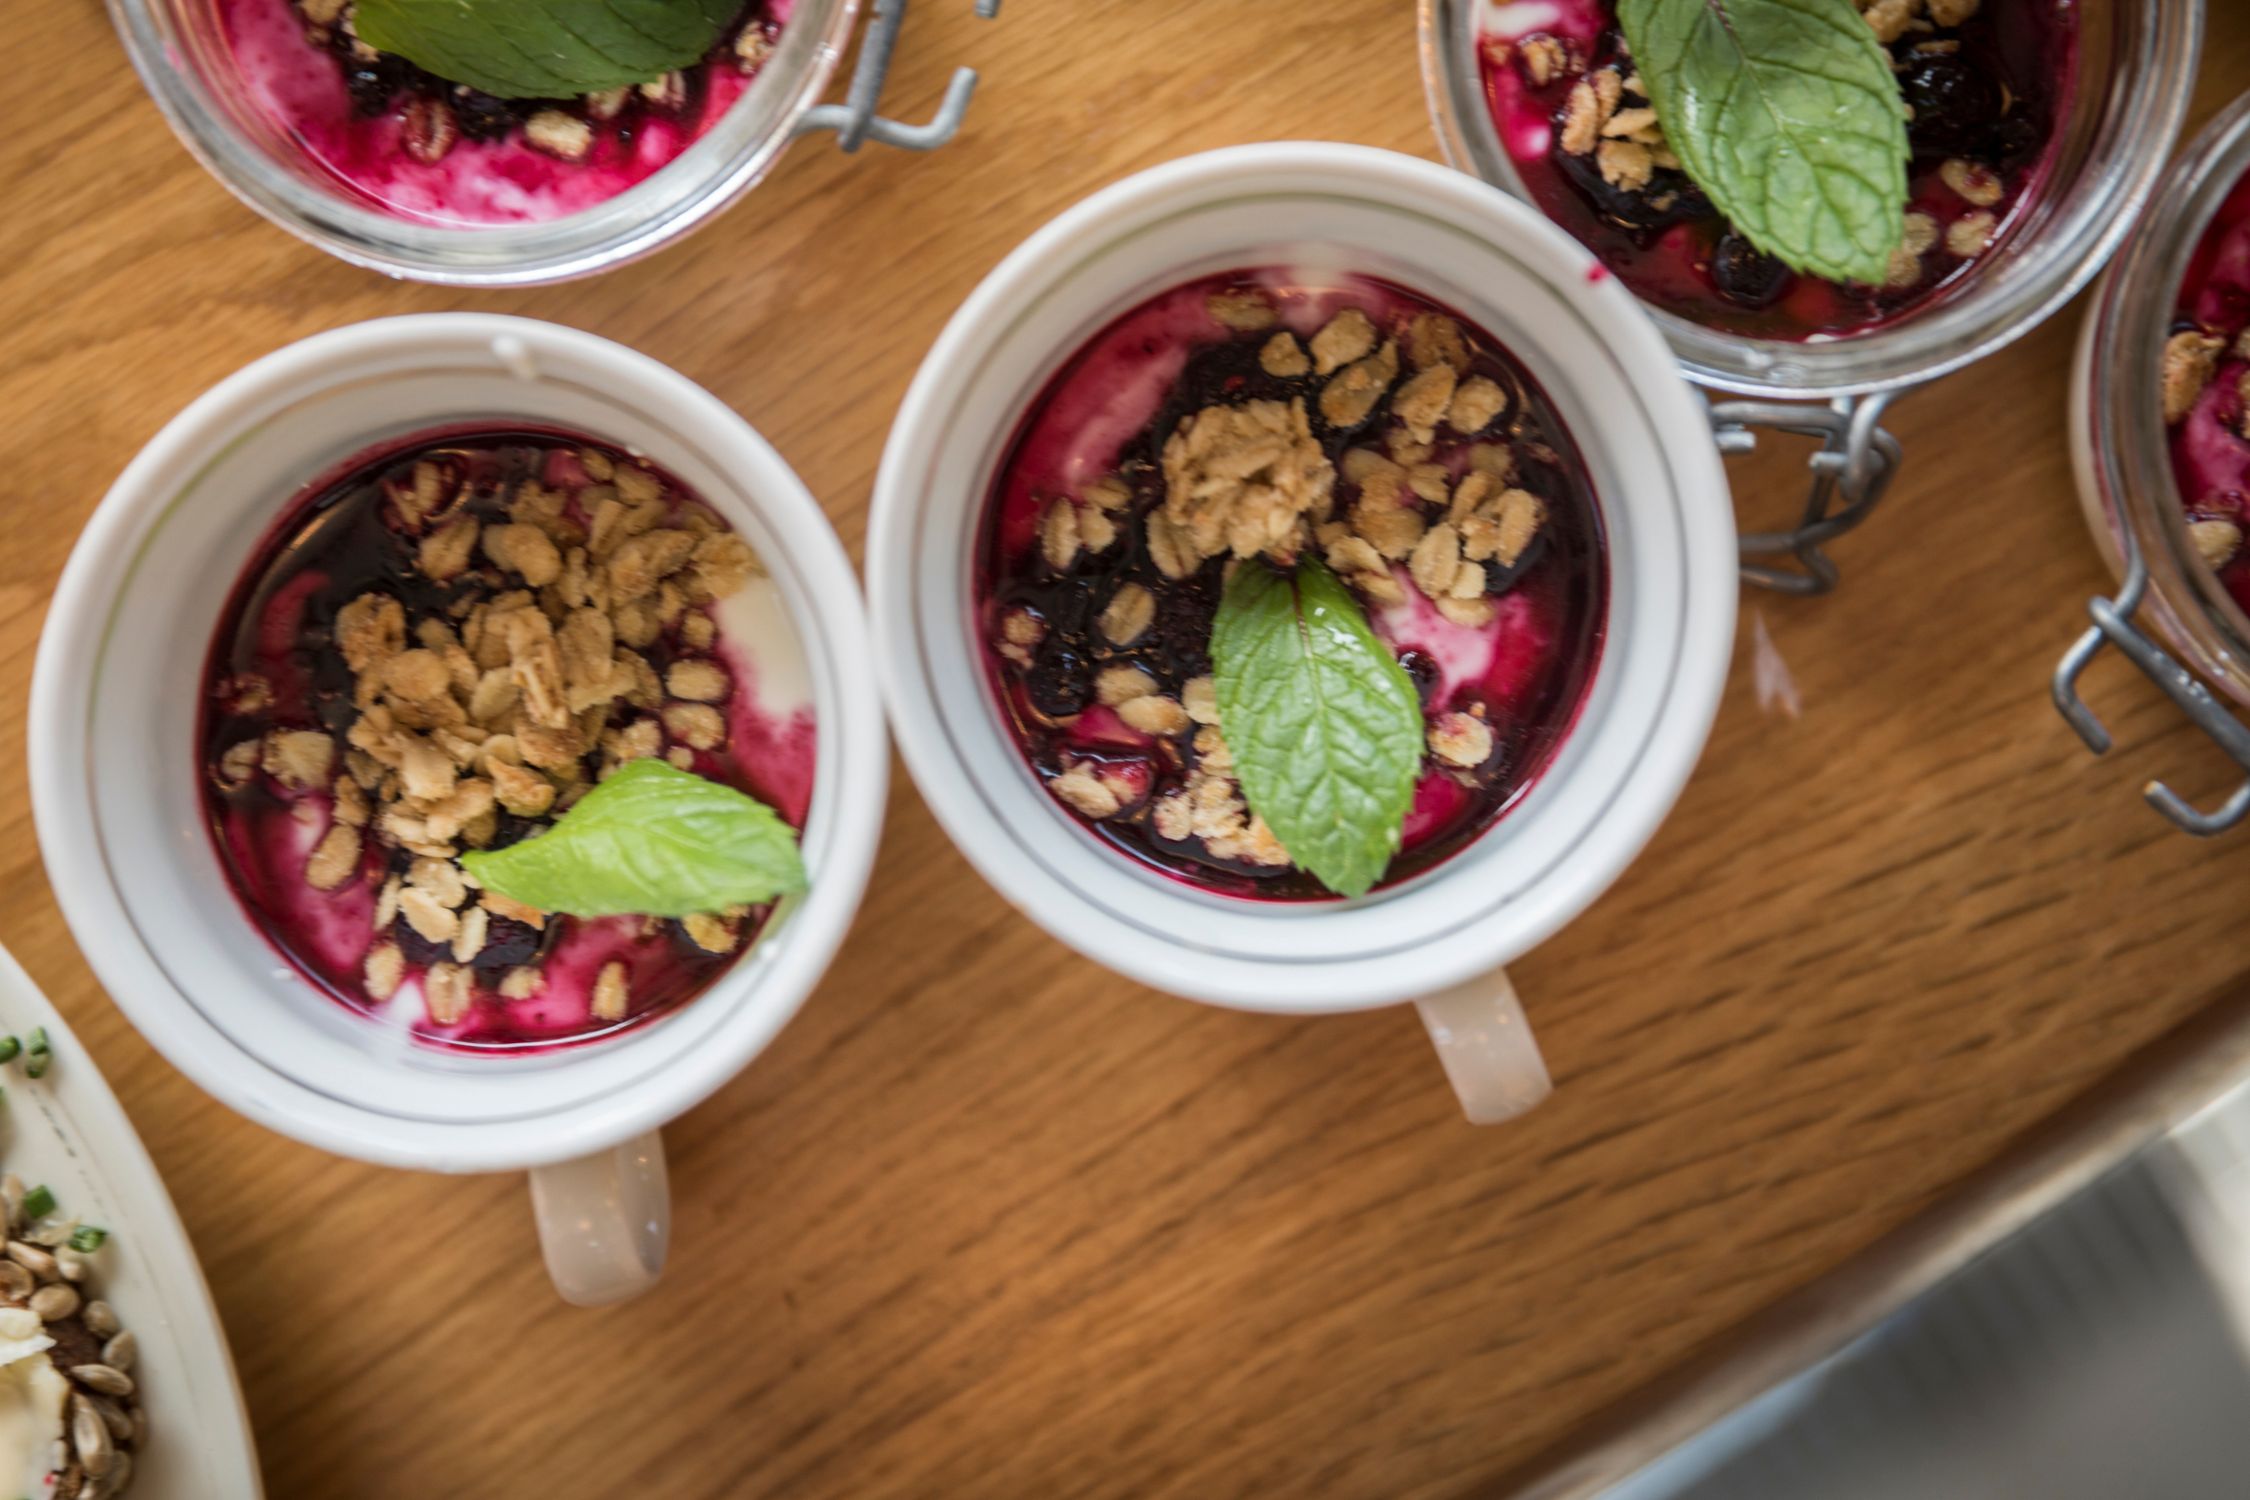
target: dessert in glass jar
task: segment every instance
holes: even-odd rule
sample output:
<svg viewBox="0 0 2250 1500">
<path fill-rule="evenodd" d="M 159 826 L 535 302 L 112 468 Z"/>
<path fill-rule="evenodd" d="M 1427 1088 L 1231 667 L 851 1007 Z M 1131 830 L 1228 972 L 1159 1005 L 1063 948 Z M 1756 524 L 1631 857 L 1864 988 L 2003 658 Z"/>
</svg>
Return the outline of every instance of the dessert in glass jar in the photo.
<svg viewBox="0 0 2250 1500">
<path fill-rule="evenodd" d="M 505 224 L 552 219 L 596 205 L 634 186 L 674 160 L 732 106 L 775 52 L 792 0 L 758 0 L 724 7 L 680 6 L 685 42 L 668 47 L 648 38 L 619 62 L 594 39 L 582 43 L 561 33 L 563 17 L 535 7 L 522 13 L 527 34 L 487 53 L 472 44 L 485 33 L 472 30 L 448 46 L 422 42 L 419 13 L 395 0 L 367 0 L 367 5 L 419 58 L 373 46 L 361 33 L 359 0 L 219 0 L 225 41 L 255 102 L 317 169 L 353 198 L 385 214 L 437 224 Z M 592 79 L 605 87 L 573 87 Z"/>
<path fill-rule="evenodd" d="M 1744 0 L 1717 7 L 1670 0 L 1419 0 L 1425 87 L 1442 149 L 1452 164 L 1528 200 L 1585 244 L 1651 308 L 1690 379 L 1743 396 L 1829 401 L 1892 392 L 1972 363 L 2037 327 L 2100 270 L 2152 192 L 2185 116 L 2202 44 L 2200 0 Z"/>
<path fill-rule="evenodd" d="M 1845 282 L 1793 267 L 1763 251 L 1713 204 L 1675 151 L 1619 25 L 1616 0 L 1570 0 L 1566 3 L 1506 8 L 1480 37 L 1483 90 L 1499 135 L 1533 201 L 1597 254 L 1636 293 L 1667 312 L 1727 332 L 1776 341 L 1856 337 L 1910 316 L 1964 278 L 2016 231 L 2052 175 L 2059 125 L 2072 107 L 2076 76 L 2078 9 L 2052 0 L 1857 0 L 1857 9 L 1897 80 L 1910 154 L 1902 231 L 1879 281 Z"/>
<path fill-rule="evenodd" d="M 822 128 L 919 151 L 943 145 L 957 131 L 976 81 L 972 69 L 956 69 L 935 118 L 920 126 L 884 118 L 877 107 L 902 16 L 887 6 L 871 14 L 847 103 L 821 104 L 835 69 L 851 49 L 862 0 L 550 0 L 528 7 L 515 0 L 110 0 L 113 21 L 150 97 L 194 156 L 252 209 L 329 254 L 395 276 L 458 285 L 531 285 L 590 275 L 638 259 L 701 225 L 759 183 L 794 139 Z"/>
</svg>

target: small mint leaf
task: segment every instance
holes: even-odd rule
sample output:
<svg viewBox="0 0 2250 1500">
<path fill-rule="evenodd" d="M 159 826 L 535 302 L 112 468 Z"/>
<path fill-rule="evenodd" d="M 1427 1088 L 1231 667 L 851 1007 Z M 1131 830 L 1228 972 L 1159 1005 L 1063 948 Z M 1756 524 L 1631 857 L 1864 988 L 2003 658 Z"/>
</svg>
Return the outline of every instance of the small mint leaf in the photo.
<svg viewBox="0 0 2250 1500">
<path fill-rule="evenodd" d="M 360 39 L 381 51 L 395 54 L 443 79 L 503 98 L 564 98 L 652 81 L 675 69 L 693 66 L 705 57 L 740 8 L 739 0 L 357 0 L 352 22 Z"/>
<path fill-rule="evenodd" d="M 1424 726 L 1415 687 L 1388 648 L 1375 636 L 1353 594 L 1320 561 L 1307 557 L 1291 577 L 1255 560 L 1239 564 L 1219 607 L 1210 642 L 1220 725 L 1249 808 L 1265 819 L 1297 865 L 1343 896 L 1361 896 L 1376 885 L 1396 852 L 1424 749 Z"/>
<path fill-rule="evenodd" d="M 794 832 L 767 806 L 735 789 L 680 770 L 659 759 L 631 761 L 593 789 L 546 832 L 503 849 L 467 853 L 461 862 L 483 887 L 542 911 L 587 917 L 628 914 L 674 917 L 762 903 L 806 889 L 807 879 Z"/>
<path fill-rule="evenodd" d="M 1617 17 L 1672 152 L 1721 213 L 1757 248 L 1802 272 L 1837 282 L 1881 284 L 1904 237 L 1908 148 L 1905 107 L 1890 59 L 1851 0 L 1620 0 Z"/>
</svg>

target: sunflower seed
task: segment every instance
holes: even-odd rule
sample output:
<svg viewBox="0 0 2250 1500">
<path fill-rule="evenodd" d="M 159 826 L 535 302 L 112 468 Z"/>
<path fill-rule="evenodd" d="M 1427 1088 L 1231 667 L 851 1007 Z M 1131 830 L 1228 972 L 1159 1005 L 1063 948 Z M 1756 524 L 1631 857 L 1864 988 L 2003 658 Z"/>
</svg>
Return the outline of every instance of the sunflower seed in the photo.
<svg viewBox="0 0 2250 1500">
<path fill-rule="evenodd" d="M 71 1441 L 81 1464 L 88 1474 L 98 1478 L 106 1475 L 114 1463 L 115 1448 L 109 1428 L 97 1410 L 82 1400 L 73 1399 L 70 1426 Z"/>
<path fill-rule="evenodd" d="M 0 1175 L 0 1202 L 5 1205 L 8 1226 L 12 1228 L 21 1220 L 21 1211 L 26 1189 L 21 1179 L 13 1173 Z"/>
<path fill-rule="evenodd" d="M 122 1444 L 131 1439 L 134 1425 L 131 1417 L 117 1401 L 101 1395 L 75 1391 L 71 1399 L 75 1402 L 84 1401 L 100 1415 L 115 1442 Z"/>
<path fill-rule="evenodd" d="M 89 1263 L 82 1253 L 63 1245 L 54 1250 L 58 1272 L 64 1281 L 74 1283 L 84 1281 L 89 1273 Z"/>
<path fill-rule="evenodd" d="M 136 1404 L 128 1408 L 128 1415 L 132 1424 L 131 1443 L 134 1448 L 145 1448 L 149 1430 L 149 1420 L 145 1408 Z"/>
<path fill-rule="evenodd" d="M 105 1301 L 96 1300 L 86 1303 L 83 1312 L 83 1320 L 89 1330 L 98 1337 L 110 1337 L 121 1331 L 121 1325 L 113 1309 Z"/>
<path fill-rule="evenodd" d="M 59 1272 L 55 1258 L 44 1249 L 20 1240 L 10 1239 L 5 1246 L 5 1254 L 9 1259 L 22 1266 L 42 1282 L 58 1279 Z"/>
<path fill-rule="evenodd" d="M 104 1364 L 84 1364 L 71 1367 L 68 1372 L 77 1381 L 90 1389 L 107 1395 L 130 1396 L 136 1390 L 133 1380 L 122 1371 Z"/>
<path fill-rule="evenodd" d="M 20 1301 L 30 1295 L 36 1285 L 31 1273 L 22 1266 L 10 1260 L 0 1260 L 0 1295 L 14 1301 Z"/>
<path fill-rule="evenodd" d="M 77 1290 L 66 1282 L 40 1287 L 29 1299 L 30 1309 L 46 1322 L 60 1321 L 79 1310 L 82 1300 Z"/>
<path fill-rule="evenodd" d="M 131 1481 L 133 1470 L 133 1457 L 129 1451 L 119 1451 L 114 1456 L 113 1465 L 100 1490 L 98 1500 L 113 1500 L 124 1493 Z"/>
<path fill-rule="evenodd" d="M 130 1371 L 137 1359 L 137 1338 L 130 1330 L 119 1332 L 106 1342 L 101 1350 L 103 1363 L 120 1371 Z"/>
</svg>

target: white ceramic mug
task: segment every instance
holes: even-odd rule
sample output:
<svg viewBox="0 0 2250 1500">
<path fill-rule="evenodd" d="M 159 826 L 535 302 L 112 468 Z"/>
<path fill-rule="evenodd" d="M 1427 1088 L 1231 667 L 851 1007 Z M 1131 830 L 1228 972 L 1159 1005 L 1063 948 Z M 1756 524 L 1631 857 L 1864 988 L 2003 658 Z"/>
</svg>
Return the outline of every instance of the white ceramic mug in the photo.
<svg viewBox="0 0 2250 1500">
<path fill-rule="evenodd" d="M 613 1302 L 651 1285 L 662 1265 L 670 1220 L 659 1127 L 725 1084 L 777 1034 L 824 972 L 860 901 L 877 842 L 888 777 L 887 749 L 855 578 L 821 507 L 777 452 L 723 403 L 675 372 L 615 343 L 547 323 L 481 314 L 442 314 L 364 322 L 284 347 L 219 384 L 174 419 L 123 472 L 88 524 L 62 576 L 39 648 L 29 724 L 31 778 L 42 853 L 65 917 L 108 992 L 155 1047 L 211 1094 L 264 1125 L 327 1150 L 379 1163 L 452 1172 L 530 1169 L 542 1241 L 558 1290 L 575 1303 Z M 367 448 L 433 428 L 487 422 L 574 430 L 647 457 L 691 487 L 753 545 L 769 569 L 774 639 L 756 642 L 760 660 L 800 661 L 816 727 L 814 790 L 802 834 L 810 890 L 784 902 L 755 944 L 704 993 L 674 1014 L 615 1038 L 517 1058 L 466 1057 L 419 1046 L 338 1006 L 271 948 L 238 907 L 207 830 L 195 733 L 207 651 L 221 610 L 272 522 L 306 483 Z"/>
<path fill-rule="evenodd" d="M 989 882 L 1059 939 L 1128 976 L 1183 996 L 1245 1009 L 1305 1014 L 1415 1001 L 1471 1119 L 1504 1120 L 1544 1098 L 1549 1078 L 1502 967 L 1579 915 L 1626 867 L 1673 805 L 1709 733 L 1731 651 L 1737 584 L 1732 504 L 1703 410 L 1648 316 L 1584 249 L 1535 211 L 1463 175 L 1393 153 L 1325 142 L 1236 147 L 1171 162 L 1104 189 L 1042 228 L 993 271 L 952 319 L 911 386 L 880 466 L 867 562 L 878 664 L 904 758 L 937 816 Z M 1018 421 L 1054 371 L 1103 325 L 1149 296 L 1207 274 L 1243 266 L 1308 264 L 1376 274 L 1454 308 L 1494 334 L 1542 383 L 1591 468 L 1611 564 L 1605 645 L 1576 727 L 1524 800 L 1466 850 L 1417 878 L 1353 902 L 1263 903 L 1214 895 L 1155 873 L 1103 846 L 1039 785 L 989 694 L 975 622 L 971 567 L 980 516 Z"/>
</svg>

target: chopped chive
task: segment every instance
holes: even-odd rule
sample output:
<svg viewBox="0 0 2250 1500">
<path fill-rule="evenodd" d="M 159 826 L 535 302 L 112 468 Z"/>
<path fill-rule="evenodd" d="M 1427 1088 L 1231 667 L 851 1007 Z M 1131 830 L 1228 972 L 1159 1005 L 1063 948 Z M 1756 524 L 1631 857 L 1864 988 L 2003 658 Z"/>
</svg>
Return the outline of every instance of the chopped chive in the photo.
<svg viewBox="0 0 2250 1500">
<path fill-rule="evenodd" d="M 22 1205 L 23 1218 L 34 1221 L 44 1218 L 53 1212 L 56 1206 L 56 1200 L 51 1190 L 46 1185 L 39 1185 L 29 1190 L 25 1195 Z"/>
<path fill-rule="evenodd" d="M 19 1038 L 12 1034 L 0 1036 L 0 1065 L 13 1061 L 22 1052 L 22 1044 Z"/>
<path fill-rule="evenodd" d="M 27 1076 L 36 1080 L 44 1076 L 51 1060 L 51 1051 L 45 1027 L 35 1027 L 29 1034 L 25 1070 Z"/>
<path fill-rule="evenodd" d="M 109 1233 L 104 1229 L 93 1226 L 81 1226 L 73 1232 L 68 1241 L 69 1247 L 82 1253 L 90 1253 L 99 1249 L 107 1239 Z"/>
</svg>

